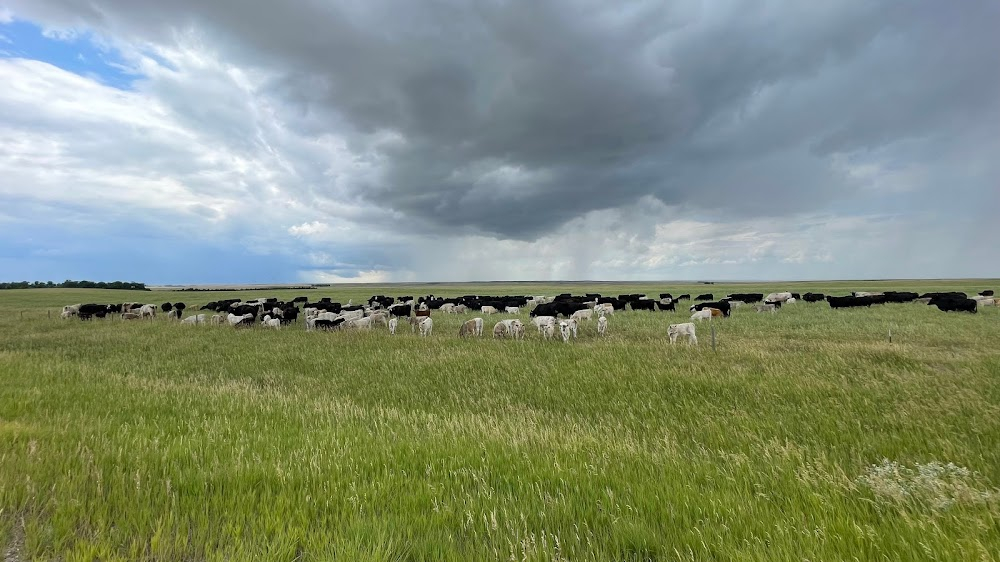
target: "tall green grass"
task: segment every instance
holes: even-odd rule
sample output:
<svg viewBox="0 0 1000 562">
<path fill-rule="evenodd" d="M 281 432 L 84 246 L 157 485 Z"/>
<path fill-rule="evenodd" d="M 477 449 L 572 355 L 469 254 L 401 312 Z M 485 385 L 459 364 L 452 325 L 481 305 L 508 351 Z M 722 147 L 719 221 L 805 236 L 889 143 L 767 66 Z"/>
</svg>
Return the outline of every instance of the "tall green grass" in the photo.
<svg viewBox="0 0 1000 562">
<path fill-rule="evenodd" d="M 833 311 L 825 304 L 796 303 L 771 316 L 738 309 L 730 319 L 716 322 L 717 351 L 711 349 L 707 322 L 699 325 L 700 346 L 668 345 L 666 324 L 686 320 L 688 313 L 628 312 L 611 316 L 609 337 L 598 338 L 592 321 L 571 344 L 541 340 L 531 326 L 526 341 L 458 340 L 458 325 L 473 315 L 435 315 L 434 335 L 423 339 L 402 326 L 395 337 L 385 332 L 306 333 L 300 324 L 277 332 L 151 322 L 57 320 L 60 306 L 77 302 L 186 301 L 190 310 L 228 294 L 72 290 L 0 290 L 0 549 L 17 544 L 21 560 L 997 560 L 1000 549 L 1000 357 L 997 351 L 1000 309 L 954 315 L 916 304 Z M 571 285 L 520 284 L 404 286 L 230 293 L 238 297 L 311 295 L 358 302 L 374 294 L 516 294 L 674 292 L 812 290 L 844 295 L 849 289 L 980 290 L 1000 283 L 945 281 L 755 286 Z"/>
</svg>

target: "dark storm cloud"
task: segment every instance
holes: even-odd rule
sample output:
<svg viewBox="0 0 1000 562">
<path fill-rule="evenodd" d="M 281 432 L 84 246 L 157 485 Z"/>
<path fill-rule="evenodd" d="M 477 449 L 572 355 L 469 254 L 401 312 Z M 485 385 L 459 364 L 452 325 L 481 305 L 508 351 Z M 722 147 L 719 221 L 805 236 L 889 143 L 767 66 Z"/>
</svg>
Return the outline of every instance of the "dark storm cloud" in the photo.
<svg viewBox="0 0 1000 562">
<path fill-rule="evenodd" d="M 155 42 L 169 42 L 174 29 L 194 29 L 229 59 L 278 73 L 268 90 L 283 101 L 282 116 L 301 133 L 314 136 L 331 130 L 348 136 L 355 150 L 374 152 L 382 168 L 378 181 L 354 187 L 356 196 L 411 217 L 434 232 L 483 232 L 501 237 L 532 239 L 587 211 L 622 206 L 649 194 L 668 204 L 747 217 L 811 211 L 852 195 L 860 187 L 830 162 L 835 156 L 880 151 L 890 160 L 904 163 L 915 157 L 904 140 L 921 139 L 920 154 L 973 141 L 964 132 L 997 122 L 1000 80 L 994 57 L 1000 50 L 1000 4 L 984 0 L 960 3 L 847 1 L 831 3 L 775 2 L 557 2 L 553 1 L 296 3 L 294 10 L 263 1 L 33 0 L 12 2 L 13 10 L 61 25 L 83 24 Z M 396 134 L 398 142 L 376 144 L 374 138 Z M 986 176 L 980 189 L 991 189 L 997 177 Z M 322 197 L 323 185 L 308 188 Z"/>
</svg>

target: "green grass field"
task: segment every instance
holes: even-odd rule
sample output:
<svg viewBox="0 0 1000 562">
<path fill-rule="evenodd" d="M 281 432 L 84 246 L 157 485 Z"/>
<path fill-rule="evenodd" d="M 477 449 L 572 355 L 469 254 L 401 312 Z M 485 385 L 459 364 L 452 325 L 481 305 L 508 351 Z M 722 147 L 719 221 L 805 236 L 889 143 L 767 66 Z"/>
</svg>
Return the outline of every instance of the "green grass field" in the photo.
<svg viewBox="0 0 1000 562">
<path fill-rule="evenodd" d="M 80 302 L 185 301 L 190 310 L 228 294 L 45 289 L 0 291 L 0 554 L 12 560 L 459 560 L 999 560 L 1000 547 L 1000 307 L 969 315 L 913 304 L 834 311 L 825 304 L 792 304 L 773 317 L 738 308 L 730 319 L 716 322 L 718 350 L 711 349 L 707 322 L 699 326 L 700 346 L 668 345 L 665 326 L 690 314 L 627 312 L 611 316 L 609 337 L 598 339 L 591 321 L 571 343 L 541 340 L 532 326 L 525 341 L 456 338 L 461 316 L 436 314 L 433 337 L 421 338 L 409 332 L 306 333 L 301 323 L 278 332 L 152 322 L 58 320 L 60 306 Z M 981 281 L 812 283 L 691 286 L 660 284 L 484 284 L 337 288 L 227 293 L 239 297 L 311 295 L 358 302 L 374 294 L 505 294 L 710 292 L 792 290 L 845 294 L 850 290 L 1000 290 L 1000 281 Z"/>
</svg>

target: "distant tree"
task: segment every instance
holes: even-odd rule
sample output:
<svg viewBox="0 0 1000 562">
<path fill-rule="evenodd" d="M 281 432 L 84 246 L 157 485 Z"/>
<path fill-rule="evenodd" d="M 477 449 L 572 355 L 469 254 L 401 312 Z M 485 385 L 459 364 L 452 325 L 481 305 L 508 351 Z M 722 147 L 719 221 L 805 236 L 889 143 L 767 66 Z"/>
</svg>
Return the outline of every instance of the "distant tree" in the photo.
<svg viewBox="0 0 1000 562">
<path fill-rule="evenodd" d="M 40 281 L 30 282 L 26 281 L 14 282 L 0 282 L 0 289 L 51 288 L 85 288 L 138 290 L 149 291 L 144 283 L 115 281 L 111 282 L 97 282 L 85 280 L 80 281 L 66 280 L 61 283 L 56 283 L 52 281 L 48 281 L 44 282 Z"/>
</svg>

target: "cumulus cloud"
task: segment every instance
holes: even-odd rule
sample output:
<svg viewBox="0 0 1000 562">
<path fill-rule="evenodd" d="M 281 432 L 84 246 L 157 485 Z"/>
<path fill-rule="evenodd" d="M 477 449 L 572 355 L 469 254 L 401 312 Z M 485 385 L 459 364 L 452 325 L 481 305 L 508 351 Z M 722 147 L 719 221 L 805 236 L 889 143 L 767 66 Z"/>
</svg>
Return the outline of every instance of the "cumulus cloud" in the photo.
<svg viewBox="0 0 1000 562">
<path fill-rule="evenodd" d="M 702 277 L 735 278 L 974 275 L 983 270 L 976 255 L 1000 232 L 987 207 L 971 203 L 997 194 L 1000 115 L 1000 73 L 994 65 L 1000 9 L 995 2 L 973 0 L 958 10 L 927 1 L 901 3 L 849 0 L 825 6 L 786 1 L 681 3 L 638 1 L 587 6 L 555 0 L 415 5 L 409 2 L 301 3 L 291 10 L 234 0 L 155 2 L 151 0 L 10 0 L 0 23 L 21 17 L 40 23 L 54 40 L 86 34 L 118 53 L 135 81 L 123 90 L 46 61 L 0 57 L 0 163 L 0 195 L 22 209 L 52 209 L 67 221 L 93 223 L 95 213 L 163 231 L 182 224 L 196 240 L 238 241 L 257 256 L 289 256 L 300 279 L 436 280 Z"/>
</svg>

